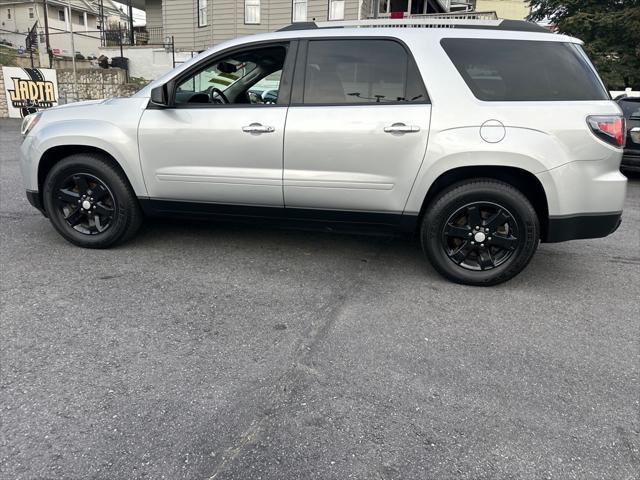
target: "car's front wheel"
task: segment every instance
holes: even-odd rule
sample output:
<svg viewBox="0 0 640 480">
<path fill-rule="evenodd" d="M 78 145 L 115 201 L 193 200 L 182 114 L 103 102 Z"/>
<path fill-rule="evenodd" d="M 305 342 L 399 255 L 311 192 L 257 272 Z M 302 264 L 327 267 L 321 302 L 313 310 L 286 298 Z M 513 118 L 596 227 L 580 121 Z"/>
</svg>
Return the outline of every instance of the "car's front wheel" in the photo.
<svg viewBox="0 0 640 480">
<path fill-rule="evenodd" d="M 65 239 L 79 246 L 87 248 L 105 248 L 127 240 L 136 232 L 142 221 L 142 214 L 136 196 L 124 175 L 101 156 L 93 154 L 76 154 L 68 157 L 55 164 L 46 177 L 43 187 L 43 199 L 46 210 L 53 226 Z"/>
<path fill-rule="evenodd" d="M 436 270 L 449 279 L 459 283 L 471 285 L 494 285 L 508 280 L 522 271 L 529 262 L 536 250 L 539 242 L 539 222 L 535 210 L 527 198 L 518 190 L 506 183 L 490 179 L 481 179 L 461 182 L 442 192 L 427 209 L 422 222 L 420 235 L 423 249 Z"/>
</svg>

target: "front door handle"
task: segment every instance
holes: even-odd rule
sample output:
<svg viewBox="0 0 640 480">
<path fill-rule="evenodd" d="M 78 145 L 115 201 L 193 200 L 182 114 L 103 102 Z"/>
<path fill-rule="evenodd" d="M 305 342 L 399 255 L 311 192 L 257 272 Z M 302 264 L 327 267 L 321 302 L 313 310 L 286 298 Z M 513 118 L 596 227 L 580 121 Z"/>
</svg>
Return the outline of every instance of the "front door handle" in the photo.
<svg viewBox="0 0 640 480">
<path fill-rule="evenodd" d="M 270 126 L 265 126 L 259 123 L 252 123 L 251 125 L 245 126 L 242 127 L 242 131 L 246 133 L 271 133 L 275 131 L 274 127 Z"/>
<path fill-rule="evenodd" d="M 389 133 L 407 133 L 418 132 L 420 131 L 420 127 L 416 125 L 407 125 L 403 123 L 395 123 L 390 126 L 384 127 L 384 132 Z"/>
</svg>

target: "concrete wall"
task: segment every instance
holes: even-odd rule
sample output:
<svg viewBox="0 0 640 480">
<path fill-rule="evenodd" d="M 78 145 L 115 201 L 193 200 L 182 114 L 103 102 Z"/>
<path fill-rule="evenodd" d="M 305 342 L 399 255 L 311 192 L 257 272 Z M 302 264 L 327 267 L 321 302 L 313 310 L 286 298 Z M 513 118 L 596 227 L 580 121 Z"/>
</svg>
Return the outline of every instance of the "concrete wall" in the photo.
<svg viewBox="0 0 640 480">
<path fill-rule="evenodd" d="M 148 80 L 154 80 L 173 68 L 173 61 L 171 53 L 162 48 L 142 47 L 131 47 L 122 49 L 124 57 L 129 58 L 129 73 L 131 77 L 136 77 Z M 99 53 L 111 58 L 120 56 L 120 48 L 101 48 Z M 176 60 L 176 65 L 191 58 L 191 54 L 187 52 L 176 52 L 175 56 Z"/>
</svg>

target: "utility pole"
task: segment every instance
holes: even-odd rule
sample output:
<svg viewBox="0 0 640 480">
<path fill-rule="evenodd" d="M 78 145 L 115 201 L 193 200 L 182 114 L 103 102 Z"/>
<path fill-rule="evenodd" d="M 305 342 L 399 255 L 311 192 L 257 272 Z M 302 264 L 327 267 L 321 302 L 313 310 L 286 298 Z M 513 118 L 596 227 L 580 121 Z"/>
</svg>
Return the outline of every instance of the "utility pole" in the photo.
<svg viewBox="0 0 640 480">
<path fill-rule="evenodd" d="M 106 46 L 106 35 L 105 31 L 104 12 L 104 7 L 103 0 L 100 0 L 99 8 L 100 22 L 100 28 L 101 44 L 102 46 Z"/>
<path fill-rule="evenodd" d="M 52 52 L 50 42 L 49 32 L 48 15 L 48 0 L 43 0 L 44 14 L 45 41 L 46 49 L 49 60 L 49 68 L 52 68 Z"/>
<path fill-rule="evenodd" d="M 77 101 L 78 99 L 77 80 L 76 59 L 75 46 L 74 41 L 73 22 L 71 16 L 71 4 L 70 0 L 67 0 L 68 9 L 67 10 L 67 18 L 69 25 L 70 32 L 71 38 L 72 62 L 73 73 L 74 81 L 74 88 Z"/>
<path fill-rule="evenodd" d="M 132 2 L 132 1 L 133 0 L 129 0 L 128 3 L 129 28 L 130 44 L 130 46 L 134 46 L 134 41 L 135 43 L 134 36 L 133 11 Z"/>
</svg>

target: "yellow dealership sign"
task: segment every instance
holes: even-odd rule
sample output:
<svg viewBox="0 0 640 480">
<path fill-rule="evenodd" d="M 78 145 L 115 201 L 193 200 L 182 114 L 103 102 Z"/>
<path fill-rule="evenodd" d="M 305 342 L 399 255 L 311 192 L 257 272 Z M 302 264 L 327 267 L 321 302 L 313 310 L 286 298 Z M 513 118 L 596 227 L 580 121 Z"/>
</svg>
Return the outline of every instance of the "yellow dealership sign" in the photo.
<svg viewBox="0 0 640 480">
<path fill-rule="evenodd" d="M 55 106 L 58 102 L 58 92 L 56 71 L 52 69 L 39 69 L 8 67 L 2 67 L 9 113 L 9 117 L 20 118 L 32 113 Z"/>
</svg>

